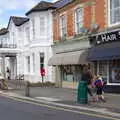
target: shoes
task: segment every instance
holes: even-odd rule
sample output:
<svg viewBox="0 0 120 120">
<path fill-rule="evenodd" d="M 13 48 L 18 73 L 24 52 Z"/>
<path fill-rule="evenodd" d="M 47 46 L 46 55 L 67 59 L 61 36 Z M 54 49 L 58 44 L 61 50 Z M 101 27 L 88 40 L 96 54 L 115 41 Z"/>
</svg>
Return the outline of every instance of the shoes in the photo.
<svg viewBox="0 0 120 120">
<path fill-rule="evenodd" d="M 106 100 L 104 99 L 100 99 L 104 102 L 106 102 Z"/>
</svg>

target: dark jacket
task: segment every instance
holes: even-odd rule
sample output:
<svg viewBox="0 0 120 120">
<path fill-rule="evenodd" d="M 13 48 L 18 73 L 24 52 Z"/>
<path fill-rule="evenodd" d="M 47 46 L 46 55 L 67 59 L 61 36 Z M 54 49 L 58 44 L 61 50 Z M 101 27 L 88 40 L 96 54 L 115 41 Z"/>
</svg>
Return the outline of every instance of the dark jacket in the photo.
<svg viewBox="0 0 120 120">
<path fill-rule="evenodd" d="M 91 73 L 89 72 L 85 72 L 87 73 L 83 73 L 81 77 L 81 80 L 86 81 L 88 85 L 91 84 L 93 77 Z"/>
</svg>

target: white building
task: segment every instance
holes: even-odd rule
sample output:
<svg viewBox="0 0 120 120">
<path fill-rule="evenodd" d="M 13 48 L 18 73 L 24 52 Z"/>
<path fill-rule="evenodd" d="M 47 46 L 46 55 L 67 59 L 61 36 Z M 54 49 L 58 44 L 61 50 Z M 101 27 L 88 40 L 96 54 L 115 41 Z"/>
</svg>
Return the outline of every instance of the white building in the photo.
<svg viewBox="0 0 120 120">
<path fill-rule="evenodd" d="M 31 82 L 40 82 L 42 81 L 42 77 L 40 73 L 41 68 L 45 68 L 45 72 L 44 81 L 49 81 L 54 82 L 52 78 L 52 67 L 48 66 L 48 61 L 49 59 L 52 55 L 52 51 L 51 46 L 53 41 L 52 38 L 52 12 L 54 9 L 53 4 L 48 2 L 43 2 L 44 1 L 41 2 L 29 11 L 26 13 L 27 17 L 16 17 L 14 16 L 10 17 L 10 19 L 8 25 L 8 33 L 6 33 L 9 39 L 8 38 L 7 44 L 10 43 L 17 46 L 15 49 L 16 51 L 13 57 L 9 56 L 7 57 L 10 57 L 9 61 L 9 65 L 11 72 L 11 78 L 13 79 L 17 76 L 15 75 L 24 74 L 24 78 L 25 80 L 29 80 Z M 1 52 L 1 48 L 0 50 Z"/>
</svg>

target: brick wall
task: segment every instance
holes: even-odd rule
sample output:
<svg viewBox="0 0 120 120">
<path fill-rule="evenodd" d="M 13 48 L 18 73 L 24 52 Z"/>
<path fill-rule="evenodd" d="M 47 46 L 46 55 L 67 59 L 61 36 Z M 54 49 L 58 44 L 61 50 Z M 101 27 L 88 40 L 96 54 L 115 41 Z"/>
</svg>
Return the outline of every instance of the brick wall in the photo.
<svg viewBox="0 0 120 120">
<path fill-rule="evenodd" d="M 95 13 L 95 21 L 98 25 L 99 23 L 100 29 L 101 30 L 105 28 L 105 0 L 96 0 L 96 4 Z"/>
<path fill-rule="evenodd" d="M 64 13 L 65 11 L 67 18 L 67 37 L 68 39 L 73 37 L 75 33 L 75 9 L 81 5 L 83 6 L 84 10 L 84 27 L 86 28 L 90 28 L 92 23 L 93 25 L 94 23 L 98 24 L 100 26 L 100 30 L 104 29 L 106 24 L 105 17 L 105 0 L 78 0 L 73 3 L 69 4 L 62 8 L 58 10 L 57 10 L 56 14 L 53 19 L 53 40 L 56 41 L 54 40 L 59 40 L 60 33 L 60 29 L 59 26 L 60 28 L 59 21 L 60 15 Z"/>
</svg>

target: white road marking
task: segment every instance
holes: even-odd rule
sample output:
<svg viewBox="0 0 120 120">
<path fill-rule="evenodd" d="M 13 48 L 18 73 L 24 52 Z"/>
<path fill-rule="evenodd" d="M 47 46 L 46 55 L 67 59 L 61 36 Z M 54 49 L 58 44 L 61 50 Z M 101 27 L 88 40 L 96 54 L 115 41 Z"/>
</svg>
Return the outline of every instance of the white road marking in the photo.
<svg viewBox="0 0 120 120">
<path fill-rule="evenodd" d="M 52 101 L 60 101 L 62 100 L 54 98 L 46 97 L 34 97 L 41 100 Z"/>
</svg>

